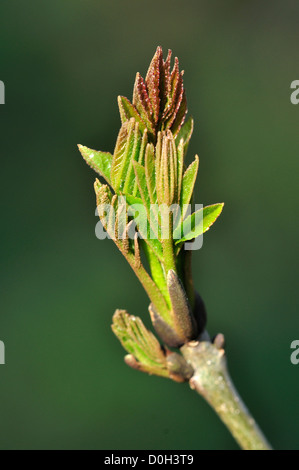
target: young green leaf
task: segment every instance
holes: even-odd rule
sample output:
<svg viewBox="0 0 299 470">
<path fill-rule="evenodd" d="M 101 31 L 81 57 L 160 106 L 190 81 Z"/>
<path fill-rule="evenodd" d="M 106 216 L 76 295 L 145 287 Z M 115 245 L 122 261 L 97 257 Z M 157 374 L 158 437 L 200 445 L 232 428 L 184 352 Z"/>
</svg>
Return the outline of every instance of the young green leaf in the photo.
<svg viewBox="0 0 299 470">
<path fill-rule="evenodd" d="M 153 144 L 148 144 L 146 148 L 145 157 L 145 173 L 147 186 L 151 204 L 156 204 L 157 200 L 156 189 L 155 166 L 155 157 L 154 148 Z"/>
<path fill-rule="evenodd" d="M 148 220 L 150 220 L 150 205 L 151 203 L 147 185 L 146 177 L 145 168 L 137 162 L 136 161 L 132 164 L 134 164 L 134 169 L 137 183 L 140 195 L 147 212 L 148 216 Z"/>
<path fill-rule="evenodd" d="M 183 125 L 180 130 L 176 137 L 176 142 L 180 144 L 181 139 L 183 139 L 184 145 L 184 155 L 186 155 L 188 147 L 188 145 L 192 135 L 194 127 L 194 121 L 192 117 L 190 117 Z"/>
<path fill-rule="evenodd" d="M 144 372 L 165 377 L 170 377 L 167 368 L 166 356 L 155 336 L 151 332 L 147 330 L 140 318 L 130 315 L 124 310 L 116 310 L 113 319 L 112 329 L 124 348 L 136 360 L 132 362 L 132 358 L 126 360 L 127 364 Z"/>
<path fill-rule="evenodd" d="M 185 153 L 184 152 L 184 141 L 182 137 L 177 147 L 177 184 L 178 188 L 177 193 L 178 191 L 177 198 L 180 203 L 182 187 L 183 180 L 184 158 Z"/>
<path fill-rule="evenodd" d="M 143 202 L 141 198 L 128 194 L 125 195 L 128 204 L 131 205 L 143 205 Z"/>
<path fill-rule="evenodd" d="M 143 133 L 147 128 L 146 129 L 146 125 L 144 122 L 136 109 L 126 97 L 120 96 L 118 98 L 118 103 L 120 115 L 122 123 L 122 124 L 128 121 L 132 118 L 134 118 L 139 124 L 140 131 Z"/>
<path fill-rule="evenodd" d="M 112 161 L 113 157 L 109 152 L 104 152 L 93 150 L 81 145 L 77 145 L 82 156 L 88 165 L 92 168 L 110 184 L 112 183 L 110 177 Z"/>
<path fill-rule="evenodd" d="M 123 191 L 124 186 L 128 191 L 132 187 L 134 180 L 134 175 L 132 166 L 134 159 L 139 157 L 139 151 L 141 143 L 141 137 L 139 131 L 139 126 L 133 117 L 129 121 L 124 123 L 121 128 L 118 136 L 113 157 L 111 172 L 111 181 L 116 192 Z"/>
<path fill-rule="evenodd" d="M 166 204 L 169 206 L 177 202 L 178 192 L 178 171 L 177 152 L 172 133 L 169 131 L 164 132 L 159 132 L 157 142 L 155 156 L 156 191 L 157 195 L 158 204 Z"/>
<path fill-rule="evenodd" d="M 162 262 L 160 260 L 162 256 L 162 247 L 161 250 L 161 255 L 160 259 L 158 257 L 155 253 L 155 251 L 146 240 L 141 240 L 141 244 L 144 252 L 148 261 L 152 278 L 156 284 L 159 288 L 164 297 L 169 309 L 171 308 L 170 300 L 164 271 Z"/>
<path fill-rule="evenodd" d="M 148 143 L 148 133 L 146 128 L 142 135 L 142 139 L 139 154 L 139 156 L 137 160 L 140 165 L 144 165 L 146 148 Z M 134 183 L 131 194 L 134 196 L 140 197 L 140 193 L 138 189 L 138 185 L 137 183 L 136 176 L 134 182 Z M 135 169 L 134 172 L 135 174 Z"/>
<path fill-rule="evenodd" d="M 134 133 L 133 137 L 134 141 L 132 152 L 129 158 L 129 162 L 127 168 L 124 182 L 122 186 L 122 190 L 124 194 L 132 194 L 134 189 L 135 179 L 135 174 L 133 164 L 134 161 L 139 159 L 141 151 L 142 151 L 141 146 L 141 138 L 139 130 L 139 126 L 137 122 L 135 122 Z"/>
<path fill-rule="evenodd" d="M 161 262 L 163 259 L 163 253 L 162 246 L 157 236 L 157 228 L 156 220 L 154 214 L 150 211 L 150 217 L 151 218 L 147 219 L 148 215 L 142 199 L 131 195 L 126 195 L 126 200 L 128 204 L 128 215 L 134 218 L 139 232 L 142 238 L 146 243 L 148 247 L 158 258 Z M 140 208 L 143 208 L 140 215 Z M 137 217 L 135 216 L 137 211 Z"/>
<path fill-rule="evenodd" d="M 181 192 L 180 203 L 182 216 L 182 220 L 184 218 L 194 190 L 194 187 L 198 171 L 199 161 L 197 154 L 194 161 L 189 165 L 183 176 Z"/>
<path fill-rule="evenodd" d="M 182 233 L 185 235 L 174 243 L 177 245 L 185 241 L 192 240 L 206 232 L 214 223 L 221 213 L 224 205 L 224 203 L 219 203 L 213 205 L 207 206 L 197 211 L 185 219 L 182 224 L 177 227 L 174 231 L 173 238 L 177 239 Z M 186 227 L 190 228 L 185 234 L 184 232 L 186 231 Z"/>
</svg>

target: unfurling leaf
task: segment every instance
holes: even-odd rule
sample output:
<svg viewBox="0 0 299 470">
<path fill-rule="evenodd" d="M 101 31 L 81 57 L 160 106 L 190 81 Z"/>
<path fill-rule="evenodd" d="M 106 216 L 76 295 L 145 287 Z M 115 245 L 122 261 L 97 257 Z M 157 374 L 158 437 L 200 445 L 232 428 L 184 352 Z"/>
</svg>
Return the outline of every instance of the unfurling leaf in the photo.
<svg viewBox="0 0 299 470">
<path fill-rule="evenodd" d="M 170 206 L 178 201 L 179 186 L 178 175 L 178 165 L 177 152 L 172 132 L 168 131 L 166 132 L 159 132 L 157 142 L 155 156 L 155 163 L 156 185 L 157 198 L 159 205 L 165 204 Z"/>
<path fill-rule="evenodd" d="M 112 197 L 112 193 L 108 185 L 104 184 L 102 184 L 97 178 L 94 184 L 94 189 L 96 194 L 97 206 L 101 204 L 110 204 L 111 202 Z"/>
<path fill-rule="evenodd" d="M 140 165 L 138 162 L 134 162 L 134 168 L 137 184 L 142 201 L 147 212 L 149 218 L 150 204 L 150 199 L 147 186 L 145 170 L 144 166 Z"/>
<path fill-rule="evenodd" d="M 197 211 L 185 219 L 182 224 L 177 227 L 174 232 L 174 240 L 180 237 L 183 232 L 183 237 L 176 241 L 176 245 L 177 245 L 185 241 L 192 240 L 206 232 L 213 224 L 217 219 L 221 213 L 224 205 L 224 203 L 220 203 L 208 206 L 207 206 Z M 190 228 L 186 233 L 186 227 Z"/>
<path fill-rule="evenodd" d="M 171 130 L 174 136 L 178 136 L 177 135 L 180 130 L 183 123 L 184 123 L 185 117 L 188 111 L 185 91 L 184 91 L 179 109 L 177 110 L 175 119 L 171 128 Z"/>
<path fill-rule="evenodd" d="M 137 73 L 134 87 L 133 96 L 133 104 L 137 110 L 141 118 L 145 123 L 150 134 L 155 134 L 155 129 L 152 114 L 152 107 L 149 98 L 146 86 L 143 79 L 139 73 Z"/>
<path fill-rule="evenodd" d="M 166 356 L 157 339 L 151 332 L 147 330 L 140 318 L 130 315 L 124 310 L 116 310 L 113 319 L 112 329 L 115 334 L 127 352 L 136 360 L 134 362 L 130 357 L 128 364 L 144 372 L 161 376 L 169 377 L 169 373 L 167 369 L 167 365 Z"/>
<path fill-rule="evenodd" d="M 156 235 L 158 229 L 154 213 L 151 211 L 148 219 L 148 215 L 147 210 L 142 199 L 130 195 L 126 195 L 126 200 L 128 204 L 128 215 L 133 217 L 139 232 L 142 238 L 152 251 L 158 259 L 162 261 L 163 257 L 163 253 L 161 244 Z"/>
<path fill-rule="evenodd" d="M 180 202 L 181 209 L 182 213 L 182 219 L 184 218 L 194 190 L 194 187 L 198 171 L 199 161 L 197 154 L 194 160 L 189 166 L 186 170 L 183 176 L 182 183 Z"/>
<path fill-rule="evenodd" d="M 129 121 L 124 123 L 121 128 L 118 136 L 114 152 L 111 170 L 111 181 L 116 193 L 121 191 L 128 192 L 133 190 L 135 176 L 134 178 L 133 162 L 138 159 L 140 155 L 141 137 L 139 130 L 139 125 L 133 117 Z"/>
<path fill-rule="evenodd" d="M 148 95 L 152 106 L 153 116 L 155 124 L 158 123 L 160 107 L 160 91 L 159 87 L 160 77 L 160 71 L 162 63 L 162 52 L 161 48 L 158 48 L 156 53 L 153 58 L 149 67 L 145 80 L 148 92 Z"/>
<path fill-rule="evenodd" d="M 155 165 L 155 150 L 153 144 L 148 144 L 146 148 L 145 157 L 145 171 L 147 187 L 148 187 L 148 192 L 151 204 L 156 204 L 157 202 L 156 188 Z"/>
<path fill-rule="evenodd" d="M 181 382 L 188 381 L 193 374 L 192 368 L 180 354 L 168 350 L 162 347 L 156 338 L 144 325 L 140 318 L 130 315 L 124 310 L 116 310 L 113 319 L 112 329 L 124 348 L 129 354 L 125 356 L 125 360 L 126 364 L 135 369 L 143 372 L 169 378 L 177 382 Z"/>
<path fill-rule="evenodd" d="M 104 152 L 93 150 L 81 145 L 78 145 L 79 150 L 84 159 L 88 165 L 92 168 L 100 175 L 111 185 L 110 172 L 111 174 L 112 156 L 109 152 Z"/>
<path fill-rule="evenodd" d="M 120 96 L 118 98 L 118 103 L 120 115 L 122 123 L 123 124 L 127 121 L 128 121 L 132 118 L 134 118 L 139 124 L 140 131 L 143 133 L 146 129 L 146 124 L 144 123 L 135 107 L 134 107 L 126 97 Z"/>
<path fill-rule="evenodd" d="M 163 53 L 161 47 L 158 47 L 149 67 L 145 80 L 137 72 L 133 93 L 133 102 L 131 103 L 128 99 L 121 96 L 118 98 L 118 102 L 122 124 L 133 117 L 139 124 L 142 133 L 146 127 L 148 132 L 150 141 L 155 143 L 158 131 L 170 129 L 175 137 L 178 134 L 184 121 L 187 110 L 186 98 L 183 85 L 183 72 L 179 72 L 179 63 L 176 57 L 172 71 L 170 72 L 171 57 L 172 53 L 169 49 L 165 62 L 163 59 Z"/>
<path fill-rule="evenodd" d="M 190 140 L 193 132 L 194 126 L 194 122 L 192 117 L 190 117 L 183 125 L 180 130 L 176 137 L 176 142 L 180 143 L 179 142 L 183 139 L 184 153 L 184 155 L 186 155 L 189 143 Z"/>
</svg>

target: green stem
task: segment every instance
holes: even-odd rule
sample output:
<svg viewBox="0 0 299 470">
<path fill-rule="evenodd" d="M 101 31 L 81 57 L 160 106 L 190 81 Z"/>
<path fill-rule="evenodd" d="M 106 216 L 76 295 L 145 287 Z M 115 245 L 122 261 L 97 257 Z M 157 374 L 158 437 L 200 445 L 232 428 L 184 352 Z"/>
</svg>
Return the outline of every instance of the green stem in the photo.
<svg viewBox="0 0 299 470">
<path fill-rule="evenodd" d="M 123 254 L 131 266 L 142 285 L 151 301 L 155 306 L 156 310 L 160 313 L 161 317 L 165 319 L 166 322 L 171 320 L 168 307 L 166 301 L 157 285 L 156 284 L 149 275 L 145 269 L 142 264 L 137 265 L 133 253 L 126 253 L 121 250 Z"/>
<path fill-rule="evenodd" d="M 176 262 L 173 243 L 173 214 L 170 210 L 166 210 L 166 215 L 162 213 L 162 224 L 166 217 L 168 217 L 168 224 L 166 225 L 167 229 L 167 234 L 163 233 L 162 243 L 163 253 L 164 265 L 166 273 L 171 269 L 176 272 L 177 272 Z M 165 232 L 165 227 L 164 230 Z"/>
<path fill-rule="evenodd" d="M 232 382 L 227 369 L 225 354 L 223 349 L 218 349 L 215 345 L 205 341 L 201 342 L 197 341 L 193 341 L 184 345 L 180 350 L 187 361 L 194 368 L 194 374 L 189 382 L 191 388 L 197 391 L 200 395 L 204 397 L 222 420 L 243 450 L 271 450 L 271 447 L 247 409 Z"/>
<path fill-rule="evenodd" d="M 153 280 L 158 287 L 159 285 L 159 289 L 163 295 L 169 309 L 171 308 L 171 305 L 164 272 L 159 259 L 152 250 L 150 250 L 147 244 L 144 240 L 141 240 L 141 245 L 144 251 L 149 264 L 151 275 Z"/>
</svg>

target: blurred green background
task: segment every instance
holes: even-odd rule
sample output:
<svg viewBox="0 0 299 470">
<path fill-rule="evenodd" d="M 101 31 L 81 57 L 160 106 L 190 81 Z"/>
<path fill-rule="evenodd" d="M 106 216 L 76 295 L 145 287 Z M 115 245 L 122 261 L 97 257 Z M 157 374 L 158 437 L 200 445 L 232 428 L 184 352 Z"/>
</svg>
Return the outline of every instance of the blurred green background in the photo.
<svg viewBox="0 0 299 470">
<path fill-rule="evenodd" d="M 188 386 L 141 374 L 123 365 L 124 352 L 110 329 L 112 313 L 119 307 L 147 319 L 147 297 L 112 241 L 97 241 L 94 232 L 96 222 L 93 183 L 95 175 L 85 164 L 76 148 L 77 143 L 112 152 L 120 125 L 116 99 L 118 94 L 131 97 L 135 72 L 145 73 L 157 45 L 172 49 L 184 70 L 189 110 L 195 119 L 195 130 L 189 150 L 189 160 L 198 152 L 201 164 L 197 187 L 197 201 L 204 204 L 225 201 L 225 211 L 204 240 L 204 247 L 194 255 L 194 280 L 208 307 L 210 333 L 224 332 L 226 338 L 230 369 L 237 387 L 273 445 L 279 449 L 298 449 L 299 391 L 299 367 L 290 363 L 290 342 L 299 337 L 298 298 L 298 237 L 299 107 L 290 103 L 290 83 L 299 78 L 298 53 L 298 23 L 299 5 L 297 1 L 193 0 L 141 1 L 75 0 L 28 1 L 5 0 L 0 5 L 0 79 L 6 84 L 6 104 L 0 107 L 1 143 L 1 297 L 0 338 L 6 345 L 6 366 L 0 366 L 0 448 L 5 449 L 237 449 L 236 444 L 212 410 Z"/>
</svg>

